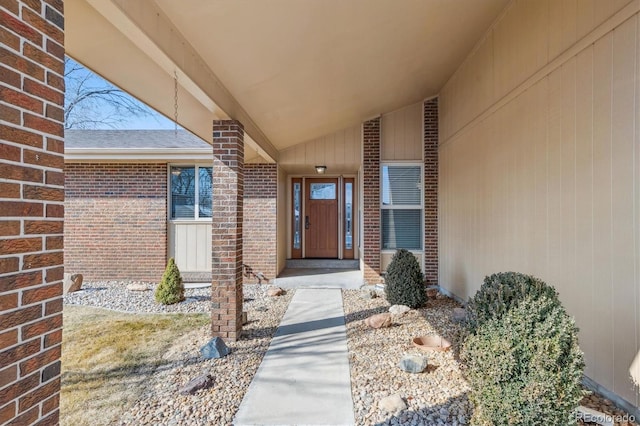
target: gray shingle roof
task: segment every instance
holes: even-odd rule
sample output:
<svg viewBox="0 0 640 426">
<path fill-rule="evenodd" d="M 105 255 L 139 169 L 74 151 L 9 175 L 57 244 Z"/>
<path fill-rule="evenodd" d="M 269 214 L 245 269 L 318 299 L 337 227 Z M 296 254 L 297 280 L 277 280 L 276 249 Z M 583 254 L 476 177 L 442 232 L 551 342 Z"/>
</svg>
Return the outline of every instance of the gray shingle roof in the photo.
<svg viewBox="0 0 640 426">
<path fill-rule="evenodd" d="M 158 149 L 175 148 L 183 150 L 187 149 L 198 149 L 210 147 L 210 145 L 200 138 L 185 130 L 178 130 L 177 139 L 174 130 L 92 130 L 70 129 L 65 131 L 65 148 L 76 149 L 98 148 L 101 149 L 110 148 L 119 150 L 124 149 L 139 149 L 154 148 Z"/>
</svg>

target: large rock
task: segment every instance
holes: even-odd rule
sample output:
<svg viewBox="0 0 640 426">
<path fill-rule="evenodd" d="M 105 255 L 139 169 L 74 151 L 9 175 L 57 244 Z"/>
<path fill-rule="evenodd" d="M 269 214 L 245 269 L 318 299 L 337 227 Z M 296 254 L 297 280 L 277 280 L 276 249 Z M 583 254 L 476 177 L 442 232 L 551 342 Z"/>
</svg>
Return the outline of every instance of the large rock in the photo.
<svg viewBox="0 0 640 426">
<path fill-rule="evenodd" d="M 414 374 L 423 372 L 427 367 L 428 361 L 427 357 L 423 356 L 413 355 L 405 355 L 401 360 L 398 365 L 399 368 L 405 372 L 414 373 Z"/>
<path fill-rule="evenodd" d="M 402 410 L 406 410 L 407 406 L 403 399 L 397 394 L 391 395 L 383 398 L 379 401 L 378 405 L 380 409 L 389 413 L 395 413 Z"/>
<path fill-rule="evenodd" d="M 272 297 L 276 297 L 285 294 L 285 292 L 282 288 L 278 287 L 272 286 L 268 288 L 267 292 L 267 296 Z"/>
<path fill-rule="evenodd" d="M 394 305 L 389 308 L 389 312 L 393 315 L 397 316 L 401 316 L 410 311 L 412 309 L 411 308 L 405 305 Z"/>
<path fill-rule="evenodd" d="M 71 274 L 65 273 L 63 280 L 63 294 L 75 292 L 81 290 L 82 285 L 83 281 L 83 274 Z"/>
<path fill-rule="evenodd" d="M 462 322 L 466 320 L 467 316 L 466 310 L 462 308 L 454 308 L 452 312 L 452 320 L 455 322 Z"/>
<path fill-rule="evenodd" d="M 377 293 L 373 290 L 369 289 L 363 289 L 365 290 L 361 290 L 360 295 L 362 299 L 367 300 L 373 299 L 378 297 Z"/>
<path fill-rule="evenodd" d="M 73 283 L 71 280 L 71 274 L 67 273 L 64 273 L 63 280 L 63 294 L 67 295 L 66 294 L 70 291 L 69 290 Z"/>
<path fill-rule="evenodd" d="M 144 291 L 148 291 L 149 289 L 147 285 L 143 283 L 130 283 L 132 284 L 128 284 L 126 288 L 130 291 L 135 291 L 139 292 Z"/>
<path fill-rule="evenodd" d="M 211 387 L 214 383 L 214 380 L 212 376 L 208 374 L 206 374 L 197 377 L 191 380 L 184 386 L 180 389 L 179 393 L 186 395 L 194 395 L 197 391 Z"/>
<path fill-rule="evenodd" d="M 221 358 L 229 354 L 230 350 L 226 345 L 221 337 L 216 337 L 211 340 L 204 346 L 199 350 L 204 358 L 207 359 Z"/>
<path fill-rule="evenodd" d="M 383 313 L 379 314 L 376 314 L 369 317 L 364 320 L 365 324 L 374 329 L 389 327 L 392 325 L 392 317 L 390 313 Z"/>
</svg>

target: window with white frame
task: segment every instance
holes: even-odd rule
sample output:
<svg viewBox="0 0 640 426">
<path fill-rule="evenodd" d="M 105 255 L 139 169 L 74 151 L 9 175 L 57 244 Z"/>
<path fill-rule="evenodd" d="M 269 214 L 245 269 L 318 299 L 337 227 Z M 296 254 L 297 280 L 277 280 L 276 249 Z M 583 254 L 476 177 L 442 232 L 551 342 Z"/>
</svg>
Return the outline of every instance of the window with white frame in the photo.
<svg viewBox="0 0 640 426">
<path fill-rule="evenodd" d="M 422 165 L 418 164 L 396 163 L 398 164 L 383 164 L 381 172 L 381 206 L 382 250 L 404 249 L 411 250 L 422 250 L 423 197 L 422 178 Z"/>
<path fill-rule="evenodd" d="M 212 167 L 205 167 L 197 166 L 170 166 L 170 218 L 174 220 L 212 218 Z"/>
</svg>

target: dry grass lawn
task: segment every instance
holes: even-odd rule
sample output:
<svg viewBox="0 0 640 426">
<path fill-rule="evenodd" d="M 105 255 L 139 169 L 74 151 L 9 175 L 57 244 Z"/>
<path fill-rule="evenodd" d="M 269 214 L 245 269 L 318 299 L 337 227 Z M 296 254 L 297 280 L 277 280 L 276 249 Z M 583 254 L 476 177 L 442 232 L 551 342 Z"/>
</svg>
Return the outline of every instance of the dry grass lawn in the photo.
<svg viewBox="0 0 640 426">
<path fill-rule="evenodd" d="M 121 413 L 133 404 L 144 389 L 145 382 L 152 372 L 162 364 L 162 355 L 176 338 L 209 322 L 209 316 L 204 314 L 139 315 L 122 313 L 96 308 L 66 305 L 64 309 L 64 322 L 62 360 L 61 425 L 104 425 L 116 423 Z"/>
</svg>

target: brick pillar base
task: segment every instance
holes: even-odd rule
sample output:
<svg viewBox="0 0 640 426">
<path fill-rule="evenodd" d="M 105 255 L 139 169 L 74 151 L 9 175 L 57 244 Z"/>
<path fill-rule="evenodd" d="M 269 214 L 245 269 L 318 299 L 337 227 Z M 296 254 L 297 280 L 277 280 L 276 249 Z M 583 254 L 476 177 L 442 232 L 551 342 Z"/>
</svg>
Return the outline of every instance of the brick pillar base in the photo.
<svg viewBox="0 0 640 426">
<path fill-rule="evenodd" d="M 242 278 L 242 249 L 243 216 L 244 146 L 243 142 L 244 132 L 242 124 L 232 119 L 213 122 L 213 151 L 214 155 L 213 170 L 212 242 L 212 335 L 235 341 L 239 339 L 242 328 L 243 285 Z"/>
<path fill-rule="evenodd" d="M 432 98 L 424 102 L 424 217 L 424 221 L 425 231 L 424 235 L 425 281 L 427 285 L 438 285 L 438 98 Z"/>
<path fill-rule="evenodd" d="M 380 271 L 380 249 L 381 245 L 380 224 L 380 145 L 381 138 L 380 131 L 380 117 L 363 122 L 363 177 L 364 181 L 363 194 L 363 224 L 364 278 L 367 283 L 372 284 L 381 282 Z"/>
</svg>

